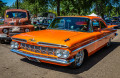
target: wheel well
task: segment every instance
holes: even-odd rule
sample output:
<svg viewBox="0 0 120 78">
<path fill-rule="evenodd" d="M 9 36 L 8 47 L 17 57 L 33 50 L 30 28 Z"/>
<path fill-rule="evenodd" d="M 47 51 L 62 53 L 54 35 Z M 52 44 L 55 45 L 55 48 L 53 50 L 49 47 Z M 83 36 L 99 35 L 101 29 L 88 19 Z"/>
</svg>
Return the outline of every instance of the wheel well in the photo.
<svg viewBox="0 0 120 78">
<path fill-rule="evenodd" d="M 89 58 L 88 57 L 88 51 L 85 49 L 83 50 L 85 54 L 85 59 Z"/>
</svg>

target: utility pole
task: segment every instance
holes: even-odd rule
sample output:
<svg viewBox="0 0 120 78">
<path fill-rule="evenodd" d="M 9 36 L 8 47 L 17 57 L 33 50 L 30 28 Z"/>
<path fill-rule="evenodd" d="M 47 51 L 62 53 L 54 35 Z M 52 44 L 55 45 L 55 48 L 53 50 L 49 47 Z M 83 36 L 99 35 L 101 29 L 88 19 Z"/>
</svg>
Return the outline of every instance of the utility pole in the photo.
<svg viewBox="0 0 120 78">
<path fill-rule="evenodd" d="M 17 10 L 18 8 L 18 0 L 17 1 Z"/>
<path fill-rule="evenodd" d="M 57 16 L 60 16 L 60 0 L 57 0 Z"/>
</svg>

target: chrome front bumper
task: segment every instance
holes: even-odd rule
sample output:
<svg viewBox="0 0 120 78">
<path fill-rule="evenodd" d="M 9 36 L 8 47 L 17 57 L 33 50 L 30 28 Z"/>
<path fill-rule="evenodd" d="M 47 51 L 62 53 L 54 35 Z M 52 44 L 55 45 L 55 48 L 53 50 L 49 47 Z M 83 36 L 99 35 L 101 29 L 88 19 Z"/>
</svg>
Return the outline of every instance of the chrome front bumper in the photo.
<svg viewBox="0 0 120 78">
<path fill-rule="evenodd" d="M 7 37 L 7 34 L 0 34 L 0 37 L 5 38 L 3 37 Z"/>
<path fill-rule="evenodd" d="M 63 64 L 69 64 L 75 61 L 75 59 L 74 58 L 69 60 L 59 59 L 54 59 L 50 58 L 40 57 L 32 55 L 26 54 L 21 51 L 15 49 L 11 49 L 12 52 L 25 56 L 37 59 L 38 60 L 50 61 L 51 62 Z"/>
<path fill-rule="evenodd" d="M 11 38 L 6 35 L 8 34 L 0 34 L 0 40 L 11 40 Z"/>
</svg>

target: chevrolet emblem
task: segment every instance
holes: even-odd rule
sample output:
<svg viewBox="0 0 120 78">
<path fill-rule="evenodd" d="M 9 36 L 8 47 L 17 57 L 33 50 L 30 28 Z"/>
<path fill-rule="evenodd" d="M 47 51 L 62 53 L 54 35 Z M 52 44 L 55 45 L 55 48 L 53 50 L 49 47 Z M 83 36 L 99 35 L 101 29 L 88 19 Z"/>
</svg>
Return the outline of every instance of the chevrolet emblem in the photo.
<svg viewBox="0 0 120 78">
<path fill-rule="evenodd" d="M 33 42 L 37 41 L 33 38 L 31 39 L 28 40 L 32 42 Z"/>
</svg>

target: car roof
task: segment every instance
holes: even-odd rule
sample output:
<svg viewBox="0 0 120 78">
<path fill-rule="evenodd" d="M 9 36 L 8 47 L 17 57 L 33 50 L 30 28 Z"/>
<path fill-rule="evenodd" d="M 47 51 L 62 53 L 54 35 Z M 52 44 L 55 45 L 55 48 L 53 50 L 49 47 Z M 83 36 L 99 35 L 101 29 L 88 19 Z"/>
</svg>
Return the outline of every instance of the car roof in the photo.
<svg viewBox="0 0 120 78">
<path fill-rule="evenodd" d="M 92 19 L 103 19 L 101 17 L 93 16 L 57 16 L 60 17 L 82 17 Z"/>
<path fill-rule="evenodd" d="M 13 11 L 18 11 L 27 12 L 27 10 L 19 9 L 7 9 L 6 12 Z"/>
</svg>

